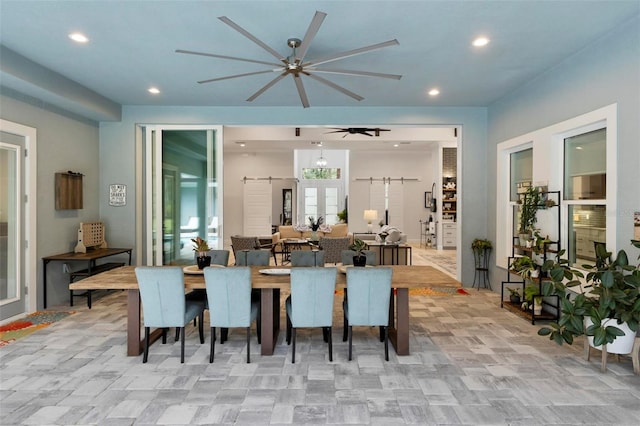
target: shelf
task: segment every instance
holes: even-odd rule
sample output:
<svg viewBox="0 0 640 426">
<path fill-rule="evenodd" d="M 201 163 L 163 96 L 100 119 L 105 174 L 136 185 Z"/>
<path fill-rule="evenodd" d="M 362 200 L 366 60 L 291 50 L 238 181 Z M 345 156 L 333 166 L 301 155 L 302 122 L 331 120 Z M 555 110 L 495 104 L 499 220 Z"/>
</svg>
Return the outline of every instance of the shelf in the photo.
<svg viewBox="0 0 640 426">
<path fill-rule="evenodd" d="M 455 210 L 444 210 L 441 212 L 446 213 L 457 213 L 457 211 Z"/>
<path fill-rule="evenodd" d="M 534 250 L 532 247 L 528 247 L 519 245 L 513 245 L 514 249 L 523 251 L 528 252 L 534 252 Z M 558 253 L 558 250 L 551 249 L 547 248 L 546 251 L 546 253 Z M 544 254 L 542 253 L 536 253 L 539 254 Z"/>
<path fill-rule="evenodd" d="M 541 314 L 534 316 L 530 310 L 525 310 L 521 308 L 521 304 L 515 304 L 507 300 L 503 302 L 503 307 L 508 310 L 527 320 L 531 320 L 533 316 L 534 320 L 555 320 L 556 316 L 543 310 Z"/>
<path fill-rule="evenodd" d="M 456 189 L 444 189 L 441 191 L 446 192 L 455 192 L 458 190 Z"/>
</svg>

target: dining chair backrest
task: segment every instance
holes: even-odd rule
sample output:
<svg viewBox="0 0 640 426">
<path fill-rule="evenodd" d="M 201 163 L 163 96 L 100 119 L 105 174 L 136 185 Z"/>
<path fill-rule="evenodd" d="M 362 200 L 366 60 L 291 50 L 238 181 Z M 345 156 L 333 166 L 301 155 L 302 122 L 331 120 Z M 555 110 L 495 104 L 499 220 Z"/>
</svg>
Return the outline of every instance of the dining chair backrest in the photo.
<svg viewBox="0 0 640 426">
<path fill-rule="evenodd" d="M 325 251 L 325 263 L 332 263 L 336 264 L 342 261 L 341 255 L 342 251 L 348 249 L 349 245 L 349 237 L 321 237 L 319 240 L 319 247 Z"/>
<path fill-rule="evenodd" d="M 291 322 L 294 327 L 331 327 L 333 320 L 334 295 L 336 282 L 337 269 L 334 267 L 322 268 L 310 267 L 303 267 L 299 268 L 292 268 L 290 277 L 291 285 Z"/>
<path fill-rule="evenodd" d="M 291 257 L 291 266 L 296 267 L 311 267 L 324 266 L 324 257 L 325 253 L 324 250 L 295 250 L 290 253 Z"/>
<path fill-rule="evenodd" d="M 206 256 L 211 256 L 211 264 L 226 266 L 228 266 L 230 254 L 229 250 L 217 250 L 213 249 L 215 250 L 210 250 L 206 252 Z M 195 253 L 193 257 L 197 257 L 199 253 Z"/>
<path fill-rule="evenodd" d="M 347 279 L 348 321 L 350 326 L 387 326 L 389 319 L 389 307 L 391 290 L 392 274 L 392 269 L 387 267 L 363 268 L 359 267 L 347 268 L 346 275 Z"/>
<path fill-rule="evenodd" d="M 235 266 L 268 266 L 270 258 L 271 252 L 268 250 L 264 250 L 258 249 L 256 250 L 242 250 L 235 253 L 236 259 Z"/>
<path fill-rule="evenodd" d="M 247 267 L 234 267 L 232 268 L 204 268 L 204 275 L 210 314 L 210 326 L 231 328 L 234 327 L 249 327 L 251 322 L 251 270 Z"/>
<path fill-rule="evenodd" d="M 148 266 L 144 267 L 136 267 L 135 270 L 144 312 L 144 327 L 174 327 L 185 326 L 185 291 L 183 271 L 181 267 L 173 267 Z"/>
<path fill-rule="evenodd" d="M 258 238 L 254 236 L 248 237 L 250 236 L 241 236 L 235 235 L 237 236 L 230 236 L 231 240 L 232 246 L 234 253 L 239 250 L 250 250 L 255 249 L 260 247 L 260 243 Z"/>
<path fill-rule="evenodd" d="M 345 265 L 353 265 L 353 257 L 355 256 L 356 252 L 352 250 L 343 250 L 341 254 L 342 264 Z M 377 265 L 377 261 L 376 252 L 372 250 L 365 250 L 364 253 L 366 257 L 366 265 L 373 266 Z"/>
</svg>

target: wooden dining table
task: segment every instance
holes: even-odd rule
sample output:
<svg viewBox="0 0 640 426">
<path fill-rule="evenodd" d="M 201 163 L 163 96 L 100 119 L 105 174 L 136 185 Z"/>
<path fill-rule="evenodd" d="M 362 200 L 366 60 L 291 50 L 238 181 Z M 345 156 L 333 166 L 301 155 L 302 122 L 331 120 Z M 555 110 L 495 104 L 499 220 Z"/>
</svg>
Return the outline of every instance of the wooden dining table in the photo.
<svg viewBox="0 0 640 426">
<path fill-rule="evenodd" d="M 409 289 L 431 287 L 461 287 L 460 282 L 437 269 L 430 266 L 418 265 L 394 265 L 389 267 L 393 269 L 392 280 L 392 297 L 389 313 L 389 337 L 398 355 L 409 355 Z M 141 301 L 134 266 L 125 266 L 88 277 L 69 286 L 73 290 L 127 290 L 127 356 L 137 356 L 142 353 L 144 342 L 141 338 Z M 280 325 L 280 290 L 290 290 L 290 275 L 261 273 L 260 270 L 269 269 L 287 269 L 281 266 L 252 266 L 251 271 L 252 288 L 261 290 L 261 355 L 273 355 L 277 341 Z M 185 290 L 205 288 L 204 278 L 202 274 L 184 274 Z M 343 290 L 346 286 L 346 273 L 338 272 L 336 280 L 336 290 Z M 150 337 L 151 342 L 157 340 L 161 335 L 161 330 L 155 330 Z"/>
</svg>

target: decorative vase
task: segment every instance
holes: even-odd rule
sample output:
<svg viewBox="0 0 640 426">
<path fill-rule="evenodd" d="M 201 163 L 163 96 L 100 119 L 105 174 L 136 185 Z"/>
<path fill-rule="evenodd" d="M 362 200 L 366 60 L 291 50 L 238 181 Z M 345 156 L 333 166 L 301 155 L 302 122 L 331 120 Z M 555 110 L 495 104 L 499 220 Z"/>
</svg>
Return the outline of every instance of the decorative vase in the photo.
<svg viewBox="0 0 640 426">
<path fill-rule="evenodd" d="M 200 256 L 196 258 L 197 264 L 199 269 L 201 270 L 211 265 L 211 256 Z"/>
<path fill-rule="evenodd" d="M 510 295 L 510 302 L 516 304 L 520 304 L 521 302 L 521 300 L 520 295 Z"/>
<path fill-rule="evenodd" d="M 316 230 L 312 230 L 311 233 L 311 238 L 310 236 L 311 241 L 317 241 L 319 240 L 317 231 Z"/>
<path fill-rule="evenodd" d="M 353 265 L 357 267 L 362 267 L 366 266 L 366 256 L 363 255 L 353 256 Z"/>
<path fill-rule="evenodd" d="M 626 322 L 618 324 L 616 319 L 603 319 L 602 324 L 608 326 L 613 326 L 623 331 L 626 335 L 622 336 L 618 336 L 612 343 L 606 344 L 607 353 L 620 354 L 630 354 L 632 351 L 636 336 L 636 333 L 631 330 Z M 600 350 L 602 350 L 602 346 L 594 346 L 593 340 L 593 336 L 587 336 L 588 342 L 590 346 Z M 584 321 L 585 329 L 593 324 L 591 317 L 585 317 Z"/>
</svg>

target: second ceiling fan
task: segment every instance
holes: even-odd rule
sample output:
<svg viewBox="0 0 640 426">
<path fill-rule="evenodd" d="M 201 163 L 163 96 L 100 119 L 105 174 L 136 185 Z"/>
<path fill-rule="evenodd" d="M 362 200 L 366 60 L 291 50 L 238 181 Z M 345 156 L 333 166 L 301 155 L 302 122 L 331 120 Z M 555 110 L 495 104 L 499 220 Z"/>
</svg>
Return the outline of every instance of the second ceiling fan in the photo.
<svg viewBox="0 0 640 426">
<path fill-rule="evenodd" d="M 310 105 L 302 80 L 302 76 L 306 76 L 320 83 L 330 87 L 354 99 L 361 101 L 363 97 L 337 84 L 318 75 L 323 73 L 358 76 L 377 77 L 400 80 L 401 75 L 380 73 L 367 71 L 327 68 L 316 68 L 321 65 L 372 51 L 399 44 L 396 39 L 360 48 L 334 54 L 304 62 L 305 57 L 310 45 L 327 14 L 317 10 L 303 39 L 289 38 L 286 43 L 291 49 L 291 54 L 287 56 L 282 55 L 237 24 L 225 16 L 218 18 L 272 55 L 279 61 L 278 63 L 223 55 L 178 49 L 177 53 L 196 55 L 262 64 L 276 68 L 221 77 L 198 81 L 200 84 L 254 75 L 272 73 L 280 73 L 269 82 L 248 98 L 247 101 L 251 102 L 288 75 L 292 76 L 303 107 L 307 109 Z"/>
</svg>

